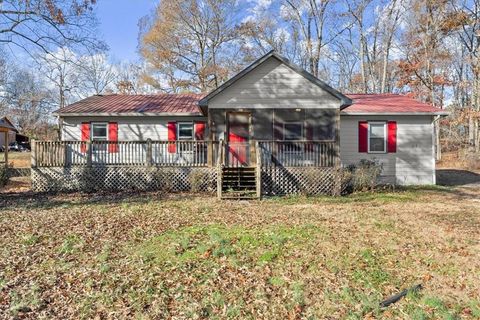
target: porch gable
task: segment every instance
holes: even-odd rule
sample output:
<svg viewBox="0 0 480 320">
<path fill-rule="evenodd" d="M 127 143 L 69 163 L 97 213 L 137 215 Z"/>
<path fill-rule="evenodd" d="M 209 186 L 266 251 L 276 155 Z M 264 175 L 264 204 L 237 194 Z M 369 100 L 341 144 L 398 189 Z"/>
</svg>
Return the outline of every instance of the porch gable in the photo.
<svg viewBox="0 0 480 320">
<path fill-rule="evenodd" d="M 346 96 L 299 67 L 291 63 L 285 58 L 272 51 L 263 56 L 241 72 L 199 101 L 202 112 L 207 113 L 207 109 L 212 108 L 238 109 L 245 108 L 255 109 L 276 108 L 325 108 L 330 109 L 343 107 L 351 104 L 351 100 Z"/>
</svg>

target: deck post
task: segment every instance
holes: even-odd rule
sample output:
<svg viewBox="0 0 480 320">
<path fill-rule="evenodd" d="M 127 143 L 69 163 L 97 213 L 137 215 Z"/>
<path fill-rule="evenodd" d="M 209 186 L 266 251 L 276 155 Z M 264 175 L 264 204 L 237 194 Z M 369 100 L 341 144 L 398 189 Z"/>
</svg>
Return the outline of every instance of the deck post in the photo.
<svg viewBox="0 0 480 320">
<path fill-rule="evenodd" d="M 222 173 L 223 157 L 224 145 L 223 140 L 220 140 L 219 144 L 219 148 L 217 158 L 217 195 L 218 199 L 222 199 L 222 192 L 223 178 Z"/>
<path fill-rule="evenodd" d="M 31 166 L 32 168 L 36 168 L 37 166 L 37 143 L 35 139 L 32 139 L 31 142 Z"/>
<path fill-rule="evenodd" d="M 152 166 L 153 162 L 152 151 L 152 141 L 149 137 L 149 139 L 147 139 L 146 159 L 146 162 L 147 166 Z"/>
<path fill-rule="evenodd" d="M 256 194 L 258 199 L 261 199 L 262 193 L 261 169 L 262 165 L 261 149 L 258 141 L 256 141 Z"/>
<path fill-rule="evenodd" d="M 90 167 L 92 166 L 92 155 L 93 151 L 92 149 L 92 145 L 91 141 L 88 141 L 86 142 L 87 148 L 86 147 L 87 153 L 87 166 Z"/>
<path fill-rule="evenodd" d="M 60 142 L 63 148 L 64 156 L 63 168 L 68 166 L 68 154 L 70 150 L 70 149 L 67 143 L 62 141 Z"/>
<path fill-rule="evenodd" d="M 208 142 L 207 140 L 207 165 L 208 167 L 212 167 L 213 165 L 213 155 L 214 157 L 213 150 L 213 143 L 210 139 Z"/>
</svg>

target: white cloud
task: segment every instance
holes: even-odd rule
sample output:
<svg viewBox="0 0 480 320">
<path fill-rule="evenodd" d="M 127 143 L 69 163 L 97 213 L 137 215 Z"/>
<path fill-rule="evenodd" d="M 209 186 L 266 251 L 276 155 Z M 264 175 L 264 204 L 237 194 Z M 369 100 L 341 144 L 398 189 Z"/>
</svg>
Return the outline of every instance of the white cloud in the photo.
<svg viewBox="0 0 480 320">
<path fill-rule="evenodd" d="M 251 5 L 251 6 L 248 10 L 249 14 L 242 20 L 242 22 L 255 21 L 259 19 L 263 14 L 266 10 L 268 10 L 273 0 L 248 0 L 248 1 Z"/>
</svg>

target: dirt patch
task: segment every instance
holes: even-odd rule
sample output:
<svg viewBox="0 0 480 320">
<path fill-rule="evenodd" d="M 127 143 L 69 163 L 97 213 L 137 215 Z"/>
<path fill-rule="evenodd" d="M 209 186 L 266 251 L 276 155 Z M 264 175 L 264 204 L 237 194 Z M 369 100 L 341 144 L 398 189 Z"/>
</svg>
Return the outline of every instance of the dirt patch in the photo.
<svg viewBox="0 0 480 320">
<path fill-rule="evenodd" d="M 437 184 L 445 186 L 463 186 L 480 187 L 480 174 L 472 171 L 456 169 L 437 169 L 436 174 Z"/>
</svg>

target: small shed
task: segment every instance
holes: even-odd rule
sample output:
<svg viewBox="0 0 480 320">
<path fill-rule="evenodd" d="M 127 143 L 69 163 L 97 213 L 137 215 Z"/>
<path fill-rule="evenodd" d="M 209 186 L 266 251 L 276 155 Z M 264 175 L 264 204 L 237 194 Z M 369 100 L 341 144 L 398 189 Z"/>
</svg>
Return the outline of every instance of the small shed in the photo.
<svg viewBox="0 0 480 320">
<path fill-rule="evenodd" d="M 4 155 L 3 161 L 1 158 L 0 160 L 0 164 L 4 163 L 6 167 L 8 164 L 8 140 L 9 142 L 8 136 L 9 132 L 13 131 L 15 132 L 16 130 L 10 122 L 5 118 L 1 118 L 0 121 L 0 135 L 4 136 L 3 142 L 4 141 L 3 145 L 1 147 L 0 145 L 0 149 L 3 149 Z"/>
</svg>

